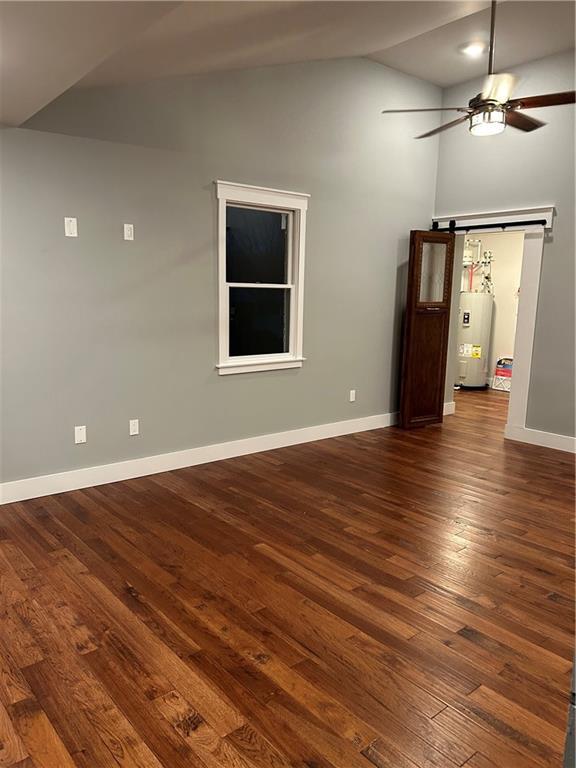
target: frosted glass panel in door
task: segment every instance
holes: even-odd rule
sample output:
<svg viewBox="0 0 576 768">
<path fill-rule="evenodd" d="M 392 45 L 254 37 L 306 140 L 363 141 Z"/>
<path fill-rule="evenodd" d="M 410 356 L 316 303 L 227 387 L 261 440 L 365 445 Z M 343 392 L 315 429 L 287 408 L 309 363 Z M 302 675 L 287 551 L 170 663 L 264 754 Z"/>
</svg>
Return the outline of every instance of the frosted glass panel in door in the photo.
<svg viewBox="0 0 576 768">
<path fill-rule="evenodd" d="M 419 299 L 419 303 L 438 303 L 444 300 L 445 269 L 446 267 L 446 244 L 437 242 L 422 242 L 421 269 Z"/>
</svg>

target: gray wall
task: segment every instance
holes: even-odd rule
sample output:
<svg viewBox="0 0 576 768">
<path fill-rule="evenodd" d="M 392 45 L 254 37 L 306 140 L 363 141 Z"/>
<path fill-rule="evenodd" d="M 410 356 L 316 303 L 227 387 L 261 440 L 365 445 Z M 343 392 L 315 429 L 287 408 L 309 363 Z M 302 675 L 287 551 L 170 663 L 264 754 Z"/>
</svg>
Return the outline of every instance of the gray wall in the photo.
<svg viewBox="0 0 576 768">
<path fill-rule="evenodd" d="M 452 130 L 443 134 L 440 143 L 436 212 L 439 215 L 507 209 L 553 204 L 557 213 L 552 234 L 545 242 L 528 408 L 527 426 L 552 433 L 575 435 L 574 331 L 575 327 L 574 294 L 575 275 L 574 212 L 574 106 L 565 106 L 530 112 L 549 123 L 546 127 L 529 134 L 507 129 L 504 134 L 486 139 L 471 136 L 466 130 Z M 521 66 L 513 69 L 522 79 L 516 90 L 518 96 L 574 89 L 574 53 L 567 52 Z M 478 81 L 450 89 L 444 93 L 444 104 L 464 105 L 481 88 Z"/>
<path fill-rule="evenodd" d="M 172 80 L 139 87 L 68 92 L 28 123 L 27 130 L 4 130 L 2 137 L 2 479 L 6 481 L 283 430 L 396 410 L 401 311 L 410 228 L 427 228 L 434 208 L 438 140 L 413 142 L 413 134 L 436 124 L 437 116 L 381 117 L 381 108 L 396 105 L 433 106 L 441 102 L 439 89 L 369 61 L 349 59 Z M 217 352 L 217 279 L 214 178 L 310 192 L 306 266 L 304 353 L 308 359 L 302 369 L 219 377 L 214 368 Z M 63 237 L 63 216 L 78 216 L 79 239 Z M 87 424 L 88 443 L 74 446 L 73 425 Z M 128 244 L 121 239 L 123 221 L 135 223 L 136 241 Z M 140 418 L 141 436 L 128 438 L 128 419 Z M 357 388 L 357 403 L 348 403 L 348 389 Z"/>
</svg>

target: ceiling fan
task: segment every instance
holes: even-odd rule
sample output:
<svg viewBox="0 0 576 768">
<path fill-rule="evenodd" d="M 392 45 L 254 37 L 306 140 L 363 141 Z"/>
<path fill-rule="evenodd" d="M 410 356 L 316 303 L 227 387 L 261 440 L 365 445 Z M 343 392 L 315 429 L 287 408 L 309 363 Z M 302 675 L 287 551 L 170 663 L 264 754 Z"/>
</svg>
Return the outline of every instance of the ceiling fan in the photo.
<svg viewBox="0 0 576 768">
<path fill-rule="evenodd" d="M 494 65 L 496 0 L 492 0 L 488 75 L 485 79 L 482 92 L 469 101 L 468 107 L 448 107 L 425 109 L 401 109 L 383 110 L 383 114 L 440 111 L 454 111 L 466 113 L 456 119 L 414 138 L 426 138 L 468 121 L 470 132 L 474 135 L 483 136 L 501 133 L 508 125 L 525 132 L 531 132 L 545 125 L 545 123 L 522 113 L 520 110 L 575 103 L 575 91 L 570 91 L 511 99 L 511 95 L 518 78 L 508 73 L 494 74 Z"/>
</svg>

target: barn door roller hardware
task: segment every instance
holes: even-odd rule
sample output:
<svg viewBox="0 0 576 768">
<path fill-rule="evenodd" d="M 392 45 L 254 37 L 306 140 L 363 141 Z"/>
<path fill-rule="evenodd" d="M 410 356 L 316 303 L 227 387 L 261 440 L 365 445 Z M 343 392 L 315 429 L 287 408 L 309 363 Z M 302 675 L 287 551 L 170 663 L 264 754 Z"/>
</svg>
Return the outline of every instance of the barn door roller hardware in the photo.
<svg viewBox="0 0 576 768">
<path fill-rule="evenodd" d="M 435 220 L 432 224 L 431 231 L 440 232 L 468 232 L 471 230 L 477 230 L 488 229 L 492 230 L 496 229 L 500 229 L 504 230 L 509 227 L 519 228 L 524 227 L 531 227 L 540 225 L 545 227 L 548 223 L 546 219 L 521 221 L 505 222 L 465 225 L 457 226 L 456 220 L 451 219 L 448 227 L 439 227 L 439 223 Z"/>
</svg>

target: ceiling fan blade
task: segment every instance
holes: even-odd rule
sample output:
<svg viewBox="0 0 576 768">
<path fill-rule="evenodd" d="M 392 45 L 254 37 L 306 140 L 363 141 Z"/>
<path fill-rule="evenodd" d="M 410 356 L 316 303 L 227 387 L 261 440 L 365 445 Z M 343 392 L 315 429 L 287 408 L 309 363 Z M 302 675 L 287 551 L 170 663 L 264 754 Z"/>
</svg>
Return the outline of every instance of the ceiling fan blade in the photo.
<svg viewBox="0 0 576 768">
<path fill-rule="evenodd" d="M 470 108 L 464 107 L 439 107 L 437 108 L 421 108 L 409 109 L 398 109 L 382 110 L 382 114 L 403 113 L 430 112 L 435 111 L 455 111 L 468 112 Z"/>
<path fill-rule="evenodd" d="M 506 113 L 506 124 L 525 132 L 531 132 L 547 124 L 546 123 L 519 112 L 512 110 L 508 110 Z"/>
<path fill-rule="evenodd" d="M 514 99 L 509 101 L 509 106 L 515 109 L 526 109 L 571 104 L 575 103 L 575 91 L 566 91 L 566 92 L 538 95 L 540 96 L 525 97 Z"/>
<path fill-rule="evenodd" d="M 421 135 L 414 137 L 417 139 L 425 138 L 439 133 L 464 122 L 469 119 L 469 115 L 466 114 L 450 122 L 444 124 L 432 130 Z"/>
<path fill-rule="evenodd" d="M 508 101 L 518 80 L 515 75 L 509 73 L 489 74 L 485 79 L 481 95 L 482 100 L 494 101 L 500 103 L 504 103 Z"/>
</svg>

